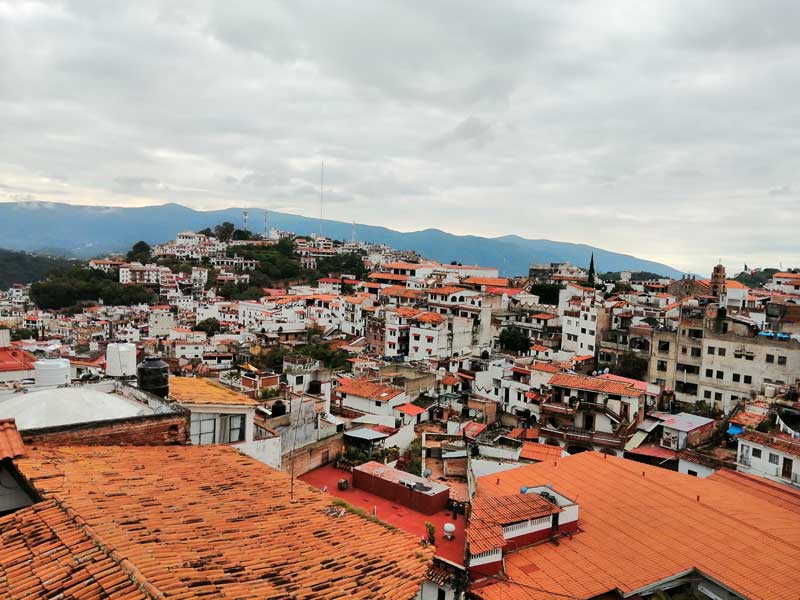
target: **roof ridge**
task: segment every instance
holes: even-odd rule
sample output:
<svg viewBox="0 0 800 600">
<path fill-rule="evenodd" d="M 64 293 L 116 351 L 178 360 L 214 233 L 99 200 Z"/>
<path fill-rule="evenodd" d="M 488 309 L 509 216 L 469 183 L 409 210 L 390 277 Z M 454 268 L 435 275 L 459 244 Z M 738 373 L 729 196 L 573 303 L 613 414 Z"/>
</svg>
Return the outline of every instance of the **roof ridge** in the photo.
<svg viewBox="0 0 800 600">
<path fill-rule="evenodd" d="M 121 556 L 114 547 L 107 543 L 103 539 L 69 503 L 53 495 L 44 502 L 51 501 L 68 516 L 68 517 L 86 536 L 102 552 L 119 567 L 146 597 L 152 600 L 164 600 L 165 596 L 134 564 L 129 558 Z"/>
</svg>

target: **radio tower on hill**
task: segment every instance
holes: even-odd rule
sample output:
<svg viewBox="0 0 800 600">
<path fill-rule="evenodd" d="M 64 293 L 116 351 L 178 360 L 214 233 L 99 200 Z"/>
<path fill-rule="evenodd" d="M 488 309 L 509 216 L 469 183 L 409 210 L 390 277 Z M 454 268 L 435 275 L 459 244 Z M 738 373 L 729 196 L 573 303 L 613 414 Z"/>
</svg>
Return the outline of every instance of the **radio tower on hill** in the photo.
<svg viewBox="0 0 800 600">
<path fill-rule="evenodd" d="M 248 231 L 248 210 L 247 208 L 243 208 L 243 229 L 244 231 Z"/>
</svg>

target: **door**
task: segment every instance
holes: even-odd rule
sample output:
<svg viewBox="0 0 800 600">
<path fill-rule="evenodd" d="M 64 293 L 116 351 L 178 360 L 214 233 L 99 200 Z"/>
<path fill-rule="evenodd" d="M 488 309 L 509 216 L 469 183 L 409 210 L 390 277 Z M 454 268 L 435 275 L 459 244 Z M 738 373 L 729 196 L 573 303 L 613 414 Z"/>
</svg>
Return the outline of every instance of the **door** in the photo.
<svg viewBox="0 0 800 600">
<path fill-rule="evenodd" d="M 324 450 L 322 453 L 321 460 L 321 464 L 326 466 L 329 462 L 329 450 Z"/>
<path fill-rule="evenodd" d="M 792 475 L 793 465 L 793 460 L 786 457 L 783 458 L 782 471 L 781 476 L 787 479 L 791 479 Z"/>
<path fill-rule="evenodd" d="M 595 423 L 595 419 L 593 414 L 589 413 L 584 413 L 583 420 L 584 429 L 591 431 L 595 430 L 594 429 Z"/>
</svg>

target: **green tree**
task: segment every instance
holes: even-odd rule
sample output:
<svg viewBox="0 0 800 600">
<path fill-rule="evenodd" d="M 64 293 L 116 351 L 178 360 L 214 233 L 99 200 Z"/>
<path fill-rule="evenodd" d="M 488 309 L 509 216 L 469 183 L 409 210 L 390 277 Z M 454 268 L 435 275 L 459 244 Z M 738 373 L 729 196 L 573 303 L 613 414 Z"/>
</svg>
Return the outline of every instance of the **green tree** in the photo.
<svg viewBox="0 0 800 600">
<path fill-rule="evenodd" d="M 558 305 L 559 299 L 559 293 L 562 287 L 554 284 L 538 283 L 532 286 L 531 293 L 539 297 L 540 303 L 551 305 Z"/>
<path fill-rule="evenodd" d="M 221 329 L 221 325 L 217 319 L 212 317 L 203 320 L 197 323 L 193 328 L 194 331 L 202 331 L 206 333 L 209 337 L 219 333 Z"/>
<path fill-rule="evenodd" d="M 611 372 L 620 376 L 640 380 L 645 380 L 647 376 L 648 366 L 648 360 L 639 356 L 638 354 L 631 352 L 625 352 L 619 359 L 616 365 L 610 368 Z"/>
<path fill-rule="evenodd" d="M 216 238 L 222 241 L 230 241 L 234 233 L 235 229 L 234 224 L 226 221 L 219 225 L 215 226 L 214 230 L 214 234 Z"/>
<path fill-rule="evenodd" d="M 214 235 L 213 231 L 208 227 L 205 228 L 197 232 L 198 233 L 210 237 Z"/>
<path fill-rule="evenodd" d="M 590 262 L 588 272 L 587 282 L 589 286 L 595 286 L 595 277 L 596 279 L 594 260 L 593 251 L 591 255 Z"/>
<path fill-rule="evenodd" d="M 138 262 L 145 263 L 150 260 L 151 254 L 151 248 L 149 244 L 140 240 L 132 246 L 131 250 L 127 253 L 126 258 L 129 262 Z"/>
<path fill-rule="evenodd" d="M 235 229 L 232 235 L 232 240 L 250 240 L 255 239 L 253 235 L 250 231 L 239 229 Z"/>
<path fill-rule="evenodd" d="M 508 327 L 501 332 L 498 339 L 498 343 L 503 349 L 514 352 L 519 353 L 527 352 L 530 348 L 531 344 L 529 337 L 522 329 L 514 327 Z"/>
</svg>

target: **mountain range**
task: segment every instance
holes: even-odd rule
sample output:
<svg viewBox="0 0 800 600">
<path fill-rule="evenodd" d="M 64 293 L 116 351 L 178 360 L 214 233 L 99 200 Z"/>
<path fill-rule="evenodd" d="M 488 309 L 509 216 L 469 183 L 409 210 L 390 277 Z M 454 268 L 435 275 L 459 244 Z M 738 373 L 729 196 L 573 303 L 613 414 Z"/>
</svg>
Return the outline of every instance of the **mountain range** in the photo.
<svg viewBox="0 0 800 600">
<path fill-rule="evenodd" d="M 242 208 L 207 211 L 199 211 L 175 203 L 133 208 L 73 205 L 62 203 L 38 202 L 0 203 L 0 247 L 84 258 L 124 251 L 141 239 L 153 245 L 173 239 L 178 232 L 188 230 L 196 231 L 228 220 L 241 228 L 243 224 Z M 455 235 L 436 229 L 402 232 L 383 227 L 324 220 L 321 224 L 323 236 L 349 241 L 354 232 L 356 240 L 384 244 L 394 248 L 414 250 L 427 258 L 443 262 L 457 261 L 463 263 L 498 267 L 503 275 L 509 276 L 526 274 L 530 263 L 567 262 L 586 267 L 593 252 L 597 271 L 648 271 L 675 278 L 683 273 L 667 265 L 586 245 L 539 239 L 528 239 L 514 235 L 493 238 Z M 270 211 L 268 215 L 269 226 L 307 236 L 320 230 L 320 219 Z M 263 231 L 264 209 L 249 208 L 249 223 L 254 231 Z"/>
</svg>

